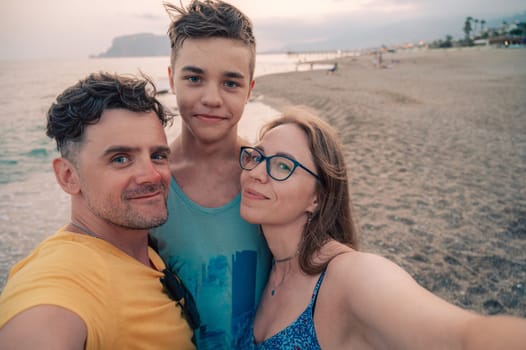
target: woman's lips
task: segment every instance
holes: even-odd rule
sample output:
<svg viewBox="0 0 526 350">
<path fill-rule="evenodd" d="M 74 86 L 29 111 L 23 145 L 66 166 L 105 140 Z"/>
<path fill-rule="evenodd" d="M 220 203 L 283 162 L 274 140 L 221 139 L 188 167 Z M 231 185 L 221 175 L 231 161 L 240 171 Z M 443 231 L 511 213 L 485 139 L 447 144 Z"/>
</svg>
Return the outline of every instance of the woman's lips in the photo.
<svg viewBox="0 0 526 350">
<path fill-rule="evenodd" d="M 243 191 L 243 194 L 245 198 L 255 199 L 260 200 L 268 199 L 268 197 L 257 191 L 249 188 Z"/>
</svg>

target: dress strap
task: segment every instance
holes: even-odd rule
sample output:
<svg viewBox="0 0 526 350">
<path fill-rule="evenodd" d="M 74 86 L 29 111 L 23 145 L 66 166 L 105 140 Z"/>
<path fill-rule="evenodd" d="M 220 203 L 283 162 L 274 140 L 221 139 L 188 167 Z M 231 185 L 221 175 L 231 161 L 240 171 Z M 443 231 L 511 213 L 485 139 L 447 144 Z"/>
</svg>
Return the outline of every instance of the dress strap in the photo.
<svg viewBox="0 0 526 350">
<path fill-rule="evenodd" d="M 314 316 L 314 310 L 318 294 L 319 290 L 320 287 L 323 281 L 326 271 L 325 269 L 321 274 L 317 282 L 312 294 L 311 301 L 309 306 L 312 307 L 312 316 Z"/>
</svg>

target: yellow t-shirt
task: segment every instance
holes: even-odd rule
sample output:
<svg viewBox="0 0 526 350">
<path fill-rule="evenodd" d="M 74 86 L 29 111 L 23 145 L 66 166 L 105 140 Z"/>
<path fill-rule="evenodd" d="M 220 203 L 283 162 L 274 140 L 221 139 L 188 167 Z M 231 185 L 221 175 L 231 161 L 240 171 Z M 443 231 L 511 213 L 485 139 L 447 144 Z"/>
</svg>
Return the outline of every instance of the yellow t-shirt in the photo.
<svg viewBox="0 0 526 350">
<path fill-rule="evenodd" d="M 106 241 L 92 237 L 61 230 L 44 241 L 27 257 L 15 265 L 11 271 L 6 285 L 0 297 L 0 328 L 14 316 L 32 307 L 43 304 L 60 306 L 75 313 L 85 322 L 87 329 L 87 340 L 86 349 L 194 349 L 191 339 L 192 331 L 183 317 L 180 308 L 164 293 L 160 278 L 165 265 L 155 252 L 149 247 L 149 256 L 156 269 L 145 266 Z"/>
</svg>

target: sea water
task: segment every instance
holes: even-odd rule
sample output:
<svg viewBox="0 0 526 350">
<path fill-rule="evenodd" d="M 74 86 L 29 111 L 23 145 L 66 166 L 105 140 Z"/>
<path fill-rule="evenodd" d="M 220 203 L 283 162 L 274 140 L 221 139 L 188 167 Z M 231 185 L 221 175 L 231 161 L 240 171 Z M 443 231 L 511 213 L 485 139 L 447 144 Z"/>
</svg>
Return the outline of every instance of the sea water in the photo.
<svg viewBox="0 0 526 350">
<path fill-rule="evenodd" d="M 37 61 L 0 62 L 0 268 L 0 291 L 4 287 L 6 277 L 11 266 L 26 255 L 40 242 L 69 221 L 69 198 L 59 187 L 55 180 L 51 167 L 51 160 L 58 156 L 54 141 L 45 136 L 46 112 L 58 94 L 90 73 L 101 71 L 123 74 L 137 74 L 141 72 L 151 77 L 160 90 L 168 89 L 167 69 L 169 62 L 169 57 L 145 57 L 143 58 L 119 58 Z M 309 58 L 304 56 L 281 54 L 257 54 L 255 76 L 296 70 L 300 67 L 297 63 Z M 254 140 L 260 125 L 277 114 L 275 110 L 256 101 L 251 101 L 246 107 L 239 126 L 240 134 L 250 140 Z M 167 130 L 169 140 L 177 135 L 179 123 L 176 119 L 173 127 Z M 176 99 L 172 94 L 166 94 L 161 99 Z M 334 56 L 314 57 L 314 59 L 335 57 Z"/>
</svg>

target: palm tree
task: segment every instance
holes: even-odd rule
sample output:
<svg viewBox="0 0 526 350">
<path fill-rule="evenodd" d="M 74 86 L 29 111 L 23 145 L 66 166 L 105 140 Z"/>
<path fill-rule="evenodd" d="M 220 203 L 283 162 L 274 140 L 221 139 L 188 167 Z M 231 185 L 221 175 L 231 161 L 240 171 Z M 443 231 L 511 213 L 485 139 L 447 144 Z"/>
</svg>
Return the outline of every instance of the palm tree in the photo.
<svg viewBox="0 0 526 350">
<path fill-rule="evenodd" d="M 453 46 L 452 44 L 453 36 L 448 34 L 449 35 L 446 35 L 445 41 L 440 47 L 449 48 Z"/>
<path fill-rule="evenodd" d="M 470 37 L 470 33 L 472 30 L 471 22 L 473 19 L 474 18 L 470 16 L 466 18 L 463 30 L 465 34 L 465 37 L 466 41 L 469 41 Z"/>
<path fill-rule="evenodd" d="M 477 32 L 477 24 L 479 23 L 479 19 L 474 18 L 476 19 L 473 20 L 475 24 L 474 27 L 474 29 L 473 30 L 475 36 Z"/>
<path fill-rule="evenodd" d="M 486 20 L 482 19 L 480 22 L 481 27 L 480 30 L 481 35 L 483 34 L 485 23 L 486 25 Z"/>
<path fill-rule="evenodd" d="M 507 21 L 504 20 L 502 23 L 501 31 L 500 29 L 501 34 L 507 34 L 508 30 L 508 25 Z"/>
</svg>

